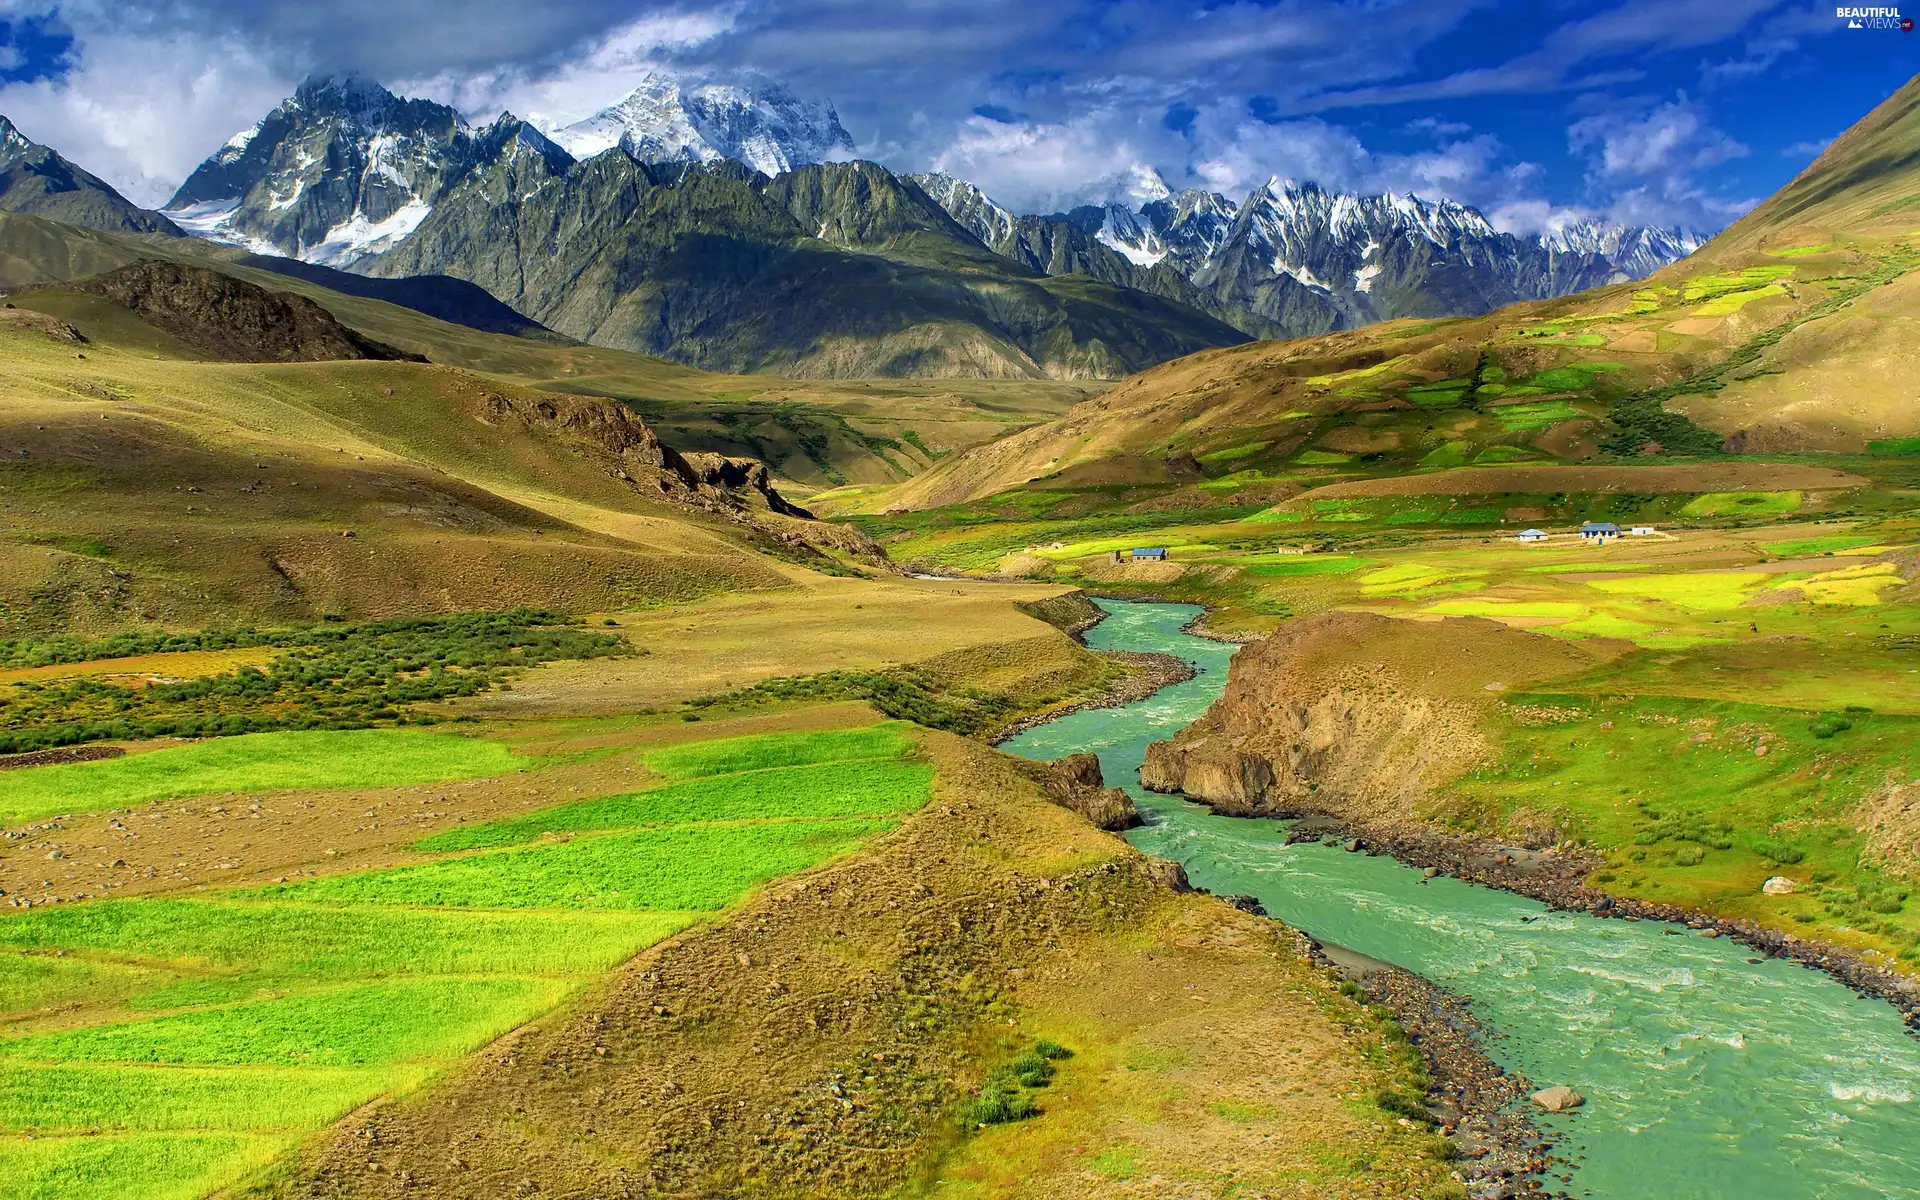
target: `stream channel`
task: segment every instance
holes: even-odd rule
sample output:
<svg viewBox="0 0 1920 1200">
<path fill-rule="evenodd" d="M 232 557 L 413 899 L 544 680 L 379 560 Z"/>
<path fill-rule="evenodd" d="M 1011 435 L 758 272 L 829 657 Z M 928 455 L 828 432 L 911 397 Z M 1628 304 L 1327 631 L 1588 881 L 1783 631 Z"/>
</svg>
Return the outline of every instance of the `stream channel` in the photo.
<svg viewBox="0 0 1920 1200">
<path fill-rule="evenodd" d="M 1109 616 L 1085 635 L 1093 649 L 1164 652 L 1194 663 L 1198 675 L 1123 708 L 1082 710 L 1022 733 L 998 748 L 1031 759 L 1053 759 L 1084 750 L 1098 754 L 1107 782 L 1129 791 L 1149 823 L 1127 834 L 1138 849 L 1182 864 L 1194 884 L 1220 894 L 1255 895 L 1273 917 L 1318 938 L 1409 969 L 1469 1000 L 1496 1062 L 1541 1086 L 1567 1083 L 1587 1097 L 1585 1108 L 1536 1120 L 1555 1140 L 1554 1186 L 1573 1195 L 1619 1200 L 1862 1200 L 1920 1195 L 1920 1040 L 1907 1033 L 1892 1006 L 1859 996 L 1820 972 L 1766 958 L 1731 940 L 1670 935 L 1678 927 L 1554 911 L 1535 901 L 1444 877 L 1423 882 L 1421 872 L 1390 859 L 1312 842 L 1286 845 L 1287 822 L 1217 816 L 1198 805 L 1140 788 L 1137 774 L 1148 743 L 1166 739 L 1199 717 L 1223 691 L 1235 647 L 1182 632 L 1201 610 L 1189 605 L 1102 601 Z"/>
</svg>

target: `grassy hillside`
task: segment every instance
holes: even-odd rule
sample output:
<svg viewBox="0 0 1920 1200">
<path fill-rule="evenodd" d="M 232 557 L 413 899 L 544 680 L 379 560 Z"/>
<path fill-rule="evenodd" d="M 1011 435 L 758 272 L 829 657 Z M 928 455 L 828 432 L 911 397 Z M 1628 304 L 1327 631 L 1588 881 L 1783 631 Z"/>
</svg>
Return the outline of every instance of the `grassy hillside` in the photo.
<svg viewBox="0 0 1920 1200">
<path fill-rule="evenodd" d="M 333 276 L 310 271 L 294 276 L 250 266 L 248 257 L 192 239 L 141 239 L 90 232 L 16 214 L 0 213 L 0 286 L 14 293 L 12 300 L 81 323 L 112 323 L 100 336 L 162 348 L 155 330 L 98 307 L 83 322 L 67 302 L 41 291 L 30 301 L 18 293 L 42 283 L 85 278 L 151 257 L 209 266 L 273 291 L 303 294 L 367 337 L 442 364 L 498 376 L 522 386 L 613 398 L 634 406 L 675 448 L 761 458 L 784 478 L 815 487 L 898 482 L 957 450 L 1055 415 L 1108 385 L 1037 380 L 837 381 L 711 374 L 632 352 L 585 346 L 531 327 L 518 337 L 458 324 L 370 295 L 347 294 L 324 286 Z M 496 308 L 476 309 L 465 292 L 412 294 L 398 281 L 351 278 L 359 285 L 387 287 L 400 299 L 495 326 L 507 322 Z M 173 346 L 170 357 L 193 357 Z"/>
<path fill-rule="evenodd" d="M 951 459 L 866 508 L 935 508 L 1021 489 L 1153 488 L 1199 504 L 1193 486 L 1312 486 L 1344 480 L 1517 463 L 1566 464 L 1818 453 L 1903 454 L 1920 445 L 1920 405 L 1913 402 L 1920 233 L 1909 199 L 1920 195 L 1920 84 L 1908 84 L 1767 203 L 1690 258 L 1647 279 L 1461 320 L 1392 323 L 1325 337 L 1207 351 L 1145 372 L 1060 419 Z"/>
</svg>

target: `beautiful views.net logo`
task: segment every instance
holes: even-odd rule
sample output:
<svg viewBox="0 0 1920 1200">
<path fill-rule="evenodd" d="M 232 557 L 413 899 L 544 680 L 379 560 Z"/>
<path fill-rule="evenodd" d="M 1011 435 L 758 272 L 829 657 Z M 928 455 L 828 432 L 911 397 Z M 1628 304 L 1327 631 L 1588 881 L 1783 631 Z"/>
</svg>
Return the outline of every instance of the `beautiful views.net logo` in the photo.
<svg viewBox="0 0 1920 1200">
<path fill-rule="evenodd" d="M 1848 29 L 1894 29 L 1910 32 L 1914 29 L 1914 20 L 1902 17 L 1898 7 L 1840 6 L 1836 8 L 1836 19 L 1846 21 Z"/>
</svg>

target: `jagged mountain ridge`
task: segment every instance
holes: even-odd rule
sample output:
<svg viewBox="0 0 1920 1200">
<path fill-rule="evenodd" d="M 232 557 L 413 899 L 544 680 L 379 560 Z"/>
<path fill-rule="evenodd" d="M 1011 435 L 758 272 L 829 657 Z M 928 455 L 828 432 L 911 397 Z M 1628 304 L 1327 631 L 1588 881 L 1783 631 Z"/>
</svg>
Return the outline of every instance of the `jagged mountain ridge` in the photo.
<svg viewBox="0 0 1920 1200">
<path fill-rule="evenodd" d="M 17 212 L 80 227 L 112 232 L 179 235 L 182 231 L 164 216 L 137 207 L 104 181 L 70 162 L 57 152 L 26 137 L 4 116 L 0 116 L 0 211 Z"/>
<path fill-rule="evenodd" d="M 1251 337 L 1294 337 L 1396 318 L 1467 315 L 1651 272 L 1698 243 L 1687 234 L 1584 225 L 1532 240 L 1498 232 L 1475 209 L 1408 196 L 1351 196 L 1275 179 L 1237 204 L 1214 192 L 1173 192 L 1152 172 L 1122 182 L 1132 200 L 1047 215 L 1013 215 L 968 182 L 940 174 L 897 177 L 872 164 L 825 178 L 834 194 L 804 203 L 795 189 L 806 159 L 848 154 L 852 144 L 829 106 L 805 103 L 780 90 L 685 84 L 656 73 L 615 106 L 555 134 L 582 157 L 509 113 L 476 131 L 448 106 L 401 98 L 362 78 L 317 78 L 198 168 L 169 206 L 193 232 L 252 249 L 388 277 L 403 269 L 437 271 L 479 283 L 532 318 L 572 335 L 720 369 L 825 369 L 828 341 L 838 362 L 889 363 L 888 369 L 1108 374 L 1175 324 L 1188 345 L 1199 313 Z M 665 287 L 717 294 L 680 264 L 622 259 L 644 245 L 646 255 L 681 254 L 702 219 L 715 221 L 707 247 L 754 245 L 737 264 L 709 264 L 734 282 L 767 268 L 770 250 L 801 236 L 935 270 L 1005 271 L 1007 261 L 1045 278 L 1077 277 L 1159 298 L 1194 314 L 1151 310 L 1164 327 L 1123 350 L 1045 335 L 1050 349 L 1036 354 L 1040 327 L 1031 311 L 964 352 L 922 329 L 916 354 L 875 357 L 853 344 L 901 336 L 906 327 L 859 311 L 836 324 L 810 315 L 811 348 L 776 345 L 759 331 L 718 336 L 719 325 L 756 317 L 753 299 L 735 314 L 660 292 L 623 299 L 622 291 Z M 801 229 L 727 202 L 707 211 L 711 186 L 688 187 L 672 218 L 682 226 L 635 235 L 582 214 L 566 234 L 568 262 L 499 264 L 505 248 L 466 243 L 472 232 L 501 220 L 472 203 L 541 207 L 538 190 L 572 178 L 610 179 L 588 162 L 606 156 L 657 168 L 634 188 L 676 187 L 689 167 L 741 163 L 738 183 L 758 188 Z M 1006 317 L 947 295 L 928 312 L 909 302 L 902 311 L 939 324 Z M 396 253 L 431 221 L 441 230 L 431 251 Z M 583 296 L 567 295 L 588 260 L 608 264 Z M 672 311 L 668 325 L 642 329 L 632 313 Z M 462 196 L 459 215 L 436 221 L 439 205 Z M 1100 303 L 1126 311 L 1140 306 L 1108 292 Z M 577 236 L 588 227 L 611 242 L 597 246 Z M 909 226 L 873 235 L 914 209 Z M 1216 330 L 1188 348 L 1222 343 Z"/>
<path fill-rule="evenodd" d="M 475 173 L 445 198 L 410 238 L 360 268 L 380 276 L 443 274 L 472 281 L 552 329 L 591 343 L 657 354 L 710 369 L 737 372 L 770 370 L 806 376 L 1115 377 L 1194 350 L 1246 340 L 1237 330 L 1178 304 L 1092 280 L 1048 277 L 1000 258 L 974 239 L 919 189 L 872 163 L 814 164 L 770 179 L 739 163 L 642 163 L 618 146 L 563 171 L 536 156 L 506 159 Z"/>
<path fill-rule="evenodd" d="M 1237 205 L 1220 194 L 1191 189 L 1134 207 L 1115 202 L 1048 216 L 1016 216 L 963 180 L 932 173 L 913 177 L 968 229 L 997 251 L 1044 272 L 1076 271 L 1181 299 L 1260 337 L 1301 336 L 1402 317 L 1472 316 L 1519 300 L 1552 298 L 1610 281 L 1644 277 L 1697 249 L 1706 239 L 1692 232 L 1583 223 L 1530 238 L 1499 232 L 1477 210 L 1449 201 L 1394 195 L 1365 196 L 1326 191 L 1315 184 L 1272 179 Z M 1192 286 L 1184 291 L 1148 273 L 1169 271 Z"/>
<path fill-rule="evenodd" d="M 801 100 L 779 86 L 687 85 L 671 75 L 650 71 L 628 95 L 593 116 L 551 131 L 551 138 L 576 158 L 585 159 L 619 145 L 640 162 L 710 162 L 731 158 L 771 177 L 803 164 L 853 159 L 855 146 L 831 105 Z"/>
<path fill-rule="evenodd" d="M 562 165 L 573 160 L 543 135 L 509 113 L 477 131 L 454 109 L 431 101 L 398 97 L 378 84 L 356 76 L 313 77 L 252 128 L 237 135 L 191 174 L 164 210 L 179 226 L 212 240 L 335 267 L 346 267 L 403 241 L 449 190 L 505 152 L 530 152 Z"/>
</svg>

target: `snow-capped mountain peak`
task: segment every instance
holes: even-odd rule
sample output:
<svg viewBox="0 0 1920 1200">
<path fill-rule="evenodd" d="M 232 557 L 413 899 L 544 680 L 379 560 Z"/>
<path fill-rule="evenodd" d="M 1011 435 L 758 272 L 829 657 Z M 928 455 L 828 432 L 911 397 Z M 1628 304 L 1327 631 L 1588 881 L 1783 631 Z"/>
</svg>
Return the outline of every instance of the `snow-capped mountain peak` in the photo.
<svg viewBox="0 0 1920 1200">
<path fill-rule="evenodd" d="M 7 159 L 26 154 L 38 148 L 37 144 L 26 137 L 4 116 L 0 116 L 0 159 Z"/>
<path fill-rule="evenodd" d="M 909 180 L 924 191 L 964 228 L 990 248 L 1005 245 L 1014 237 L 1017 221 L 1013 214 L 993 201 L 975 184 L 944 173 L 934 172 L 908 176 Z"/>
<path fill-rule="evenodd" d="M 397 245 L 424 222 L 434 203 L 472 170 L 487 144 L 486 131 L 475 132 L 455 109 L 429 101 L 402 98 L 363 76 L 313 76 L 257 124 L 233 136 L 190 176 L 166 208 L 184 228 L 205 237 L 262 253 L 284 254 L 341 268 Z"/>
<path fill-rule="evenodd" d="M 689 85 L 670 75 L 654 72 L 617 103 L 584 120 L 550 131 L 554 141 L 582 160 L 618 145 L 643 162 L 709 162 L 731 158 L 772 177 L 802 164 L 846 160 L 854 156 L 854 144 L 830 104 L 802 101 L 778 86 Z"/>
</svg>

